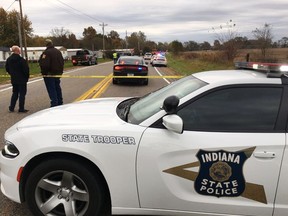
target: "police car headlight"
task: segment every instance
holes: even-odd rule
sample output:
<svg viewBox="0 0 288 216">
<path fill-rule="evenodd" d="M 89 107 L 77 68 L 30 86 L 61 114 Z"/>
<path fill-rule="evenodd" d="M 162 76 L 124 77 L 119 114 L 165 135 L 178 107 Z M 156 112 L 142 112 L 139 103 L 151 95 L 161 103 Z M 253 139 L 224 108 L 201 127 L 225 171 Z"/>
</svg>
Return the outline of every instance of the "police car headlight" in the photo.
<svg viewBox="0 0 288 216">
<path fill-rule="evenodd" d="M 12 143 L 8 141 L 5 141 L 5 143 L 4 147 L 2 151 L 2 155 L 5 157 L 10 158 L 14 158 L 18 156 L 20 152 L 19 151 L 16 146 Z"/>
</svg>

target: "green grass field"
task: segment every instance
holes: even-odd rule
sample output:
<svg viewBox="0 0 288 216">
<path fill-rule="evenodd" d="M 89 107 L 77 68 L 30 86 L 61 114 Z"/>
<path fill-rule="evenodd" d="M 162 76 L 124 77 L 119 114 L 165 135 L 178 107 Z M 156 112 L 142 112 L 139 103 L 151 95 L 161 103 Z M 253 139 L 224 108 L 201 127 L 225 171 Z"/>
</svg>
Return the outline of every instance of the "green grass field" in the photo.
<svg viewBox="0 0 288 216">
<path fill-rule="evenodd" d="M 229 62 L 218 61 L 214 59 L 193 58 L 186 55 L 180 55 L 174 56 L 176 55 L 169 54 L 168 56 L 167 54 L 168 67 L 174 71 L 178 74 L 186 76 L 191 74 L 197 72 L 212 70 L 230 69 L 234 68 L 234 67 L 233 63 Z"/>
<path fill-rule="evenodd" d="M 41 76 L 40 68 L 38 63 L 29 63 L 30 73 L 30 77 L 34 77 Z M 9 83 L 10 83 L 10 77 L 8 73 L 6 72 L 5 68 L 0 68 L 0 84 Z M 74 67 L 71 61 L 66 61 L 64 65 L 64 67 L 65 69 Z M 111 61 L 111 59 L 98 59 L 98 63 L 104 62 Z"/>
<path fill-rule="evenodd" d="M 219 70 L 234 69 L 234 63 L 225 61 L 223 56 L 220 52 L 216 51 L 200 51 L 198 52 L 192 52 L 182 53 L 178 55 L 168 54 L 167 56 L 168 64 L 168 68 L 177 74 L 186 76 L 191 74 L 197 72 L 212 70 Z M 274 60 L 276 62 L 288 62 L 288 49 L 270 49 L 269 52 L 269 58 Z M 251 60 L 254 61 L 258 58 L 260 50 L 240 50 L 237 56 L 234 60 L 237 61 L 245 61 L 246 52 L 250 51 Z M 31 77 L 40 76 L 40 69 L 38 63 L 29 63 Z M 6 72 L 4 68 L 0 68 L 0 84 L 10 82 L 10 77 Z M 66 69 L 73 67 L 71 61 L 67 61 L 64 66 Z M 98 63 L 104 62 L 111 61 L 111 59 L 98 59 Z"/>
</svg>

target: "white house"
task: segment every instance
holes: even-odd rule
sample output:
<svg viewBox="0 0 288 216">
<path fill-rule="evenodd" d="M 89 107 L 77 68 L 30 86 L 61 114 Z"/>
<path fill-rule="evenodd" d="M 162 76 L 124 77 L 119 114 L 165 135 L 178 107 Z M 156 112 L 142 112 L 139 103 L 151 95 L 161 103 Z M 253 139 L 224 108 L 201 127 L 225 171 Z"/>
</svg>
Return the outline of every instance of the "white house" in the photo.
<svg viewBox="0 0 288 216">
<path fill-rule="evenodd" d="M 0 47 L 0 67 L 3 67 L 5 65 L 6 59 L 10 56 L 11 52 L 9 47 Z"/>
<path fill-rule="evenodd" d="M 27 53 L 29 62 L 30 61 L 38 61 L 41 55 L 46 48 L 47 47 L 27 47 Z M 55 46 L 56 49 L 60 50 L 64 59 L 67 59 L 68 57 L 67 49 L 65 47 L 61 46 Z"/>
<path fill-rule="evenodd" d="M 79 48 L 75 48 L 73 49 L 67 49 L 68 60 L 69 59 L 71 59 L 71 56 L 76 55 L 76 52 L 83 49 Z"/>
</svg>

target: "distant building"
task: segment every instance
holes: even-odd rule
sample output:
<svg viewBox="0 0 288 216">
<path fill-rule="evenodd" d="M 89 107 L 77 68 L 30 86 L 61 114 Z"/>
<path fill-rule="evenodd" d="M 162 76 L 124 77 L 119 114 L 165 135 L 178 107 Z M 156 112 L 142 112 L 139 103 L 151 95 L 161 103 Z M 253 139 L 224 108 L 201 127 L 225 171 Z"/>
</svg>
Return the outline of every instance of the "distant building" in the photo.
<svg viewBox="0 0 288 216">
<path fill-rule="evenodd" d="M 134 55 L 134 49 L 114 49 L 114 51 L 116 51 L 121 57 L 123 55 L 130 56 Z"/>
<path fill-rule="evenodd" d="M 0 47 L 0 67 L 4 67 L 6 60 L 10 55 L 11 52 L 9 47 Z"/>
<path fill-rule="evenodd" d="M 75 48 L 73 49 L 67 49 L 67 55 L 69 60 L 71 60 L 71 56 L 76 55 L 76 52 L 83 49 L 79 48 Z"/>
<path fill-rule="evenodd" d="M 34 61 L 38 61 L 40 57 L 43 52 L 44 50 L 45 52 L 46 47 L 27 47 L 27 50 L 28 60 L 33 62 Z M 65 47 L 61 46 L 55 46 L 56 49 L 60 50 L 64 59 L 68 59 L 68 55 L 67 50 Z"/>
</svg>

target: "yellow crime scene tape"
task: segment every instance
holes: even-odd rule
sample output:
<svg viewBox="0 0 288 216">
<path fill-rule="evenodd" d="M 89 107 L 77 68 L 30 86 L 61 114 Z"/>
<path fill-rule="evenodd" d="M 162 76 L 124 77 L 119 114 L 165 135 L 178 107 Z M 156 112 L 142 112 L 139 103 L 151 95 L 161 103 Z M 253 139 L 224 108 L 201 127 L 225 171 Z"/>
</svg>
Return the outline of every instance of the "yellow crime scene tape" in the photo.
<svg viewBox="0 0 288 216">
<path fill-rule="evenodd" d="M 92 76 L 94 78 L 105 78 L 100 82 L 98 83 L 89 90 L 82 95 L 74 101 L 80 101 L 88 99 L 96 98 L 100 96 L 108 87 L 111 84 L 112 80 L 113 77 L 120 78 L 127 78 L 127 76 L 113 76 L 113 74 L 111 74 L 107 76 Z M 184 76 L 182 76 L 145 76 L 145 78 L 180 78 Z M 143 78 L 143 76 L 129 76 L 129 78 Z M 89 76 L 87 77 L 91 78 L 91 76 Z M 82 76 L 81 77 L 82 79 Z"/>
<path fill-rule="evenodd" d="M 82 95 L 75 100 L 75 102 L 78 101 L 95 98 L 99 97 L 108 87 L 112 81 L 112 78 L 133 78 L 138 78 L 159 79 L 165 79 L 163 78 L 170 79 L 178 79 L 184 77 L 182 76 L 175 75 L 171 76 L 159 76 L 161 75 L 155 76 L 144 76 L 146 77 L 140 76 L 115 76 L 114 77 L 112 73 L 107 76 L 101 75 L 91 75 L 87 76 L 83 75 L 64 75 L 66 74 L 58 75 L 45 75 L 41 76 L 37 75 L 31 75 L 30 78 L 43 77 L 48 77 L 67 78 L 79 78 L 77 79 L 86 78 L 84 79 L 91 78 L 102 78 L 103 80 L 99 82 L 94 86 Z M 0 75 L 0 77 L 10 77 L 10 75 Z"/>
<path fill-rule="evenodd" d="M 30 78 L 41 77 L 48 77 L 65 78 L 98 78 L 102 78 L 104 79 L 108 77 L 111 78 L 115 77 L 116 78 L 136 78 L 144 78 L 155 79 L 159 78 L 161 79 L 166 78 L 170 79 L 169 78 L 173 79 L 172 78 L 178 79 L 184 77 L 184 76 L 175 75 L 167 76 L 144 76 L 146 77 L 140 76 L 111 76 L 111 74 L 107 76 L 103 75 L 91 75 L 87 76 L 83 75 L 42 75 L 30 75 Z M 0 75 L 0 77 L 7 78 L 11 77 L 9 76 L 11 75 Z"/>
</svg>

